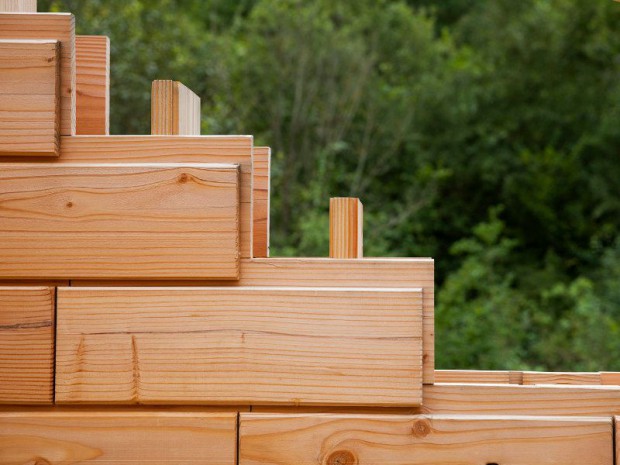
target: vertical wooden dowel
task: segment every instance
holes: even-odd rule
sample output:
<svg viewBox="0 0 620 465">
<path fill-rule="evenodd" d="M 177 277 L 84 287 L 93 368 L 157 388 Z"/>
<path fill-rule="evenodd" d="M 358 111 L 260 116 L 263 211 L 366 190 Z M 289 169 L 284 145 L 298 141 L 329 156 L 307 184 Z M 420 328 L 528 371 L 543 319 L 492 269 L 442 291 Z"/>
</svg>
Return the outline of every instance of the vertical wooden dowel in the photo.
<svg viewBox="0 0 620 465">
<path fill-rule="evenodd" d="M 363 206 L 361 202 L 358 198 L 330 198 L 330 258 L 363 258 Z"/>
<path fill-rule="evenodd" d="M 9 13 L 37 13 L 37 0 L 0 0 L 0 12 Z"/>
<path fill-rule="evenodd" d="M 151 120 L 151 135 L 200 135 L 200 98 L 194 93 L 180 82 L 167 80 L 155 80 L 152 85 Z"/>
</svg>

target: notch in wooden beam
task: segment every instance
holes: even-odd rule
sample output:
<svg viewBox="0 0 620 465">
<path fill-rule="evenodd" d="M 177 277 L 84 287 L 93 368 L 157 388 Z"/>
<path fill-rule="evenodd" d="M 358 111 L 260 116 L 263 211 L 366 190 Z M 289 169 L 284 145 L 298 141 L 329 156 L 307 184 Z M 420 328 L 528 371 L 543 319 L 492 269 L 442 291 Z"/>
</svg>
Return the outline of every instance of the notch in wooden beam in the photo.
<svg viewBox="0 0 620 465">
<path fill-rule="evenodd" d="M 151 120 L 151 135 L 200 135 L 200 98 L 188 88 L 178 81 L 162 80 L 155 80 L 152 85 Z"/>
<path fill-rule="evenodd" d="M 330 198 L 330 258 L 363 258 L 363 206 L 361 201 L 357 198 Z"/>
<path fill-rule="evenodd" d="M 0 13 L 37 13 L 37 0 L 0 0 Z"/>
<path fill-rule="evenodd" d="M 107 36 L 76 36 L 76 135 L 109 135 L 110 72 L 110 42 Z"/>
</svg>

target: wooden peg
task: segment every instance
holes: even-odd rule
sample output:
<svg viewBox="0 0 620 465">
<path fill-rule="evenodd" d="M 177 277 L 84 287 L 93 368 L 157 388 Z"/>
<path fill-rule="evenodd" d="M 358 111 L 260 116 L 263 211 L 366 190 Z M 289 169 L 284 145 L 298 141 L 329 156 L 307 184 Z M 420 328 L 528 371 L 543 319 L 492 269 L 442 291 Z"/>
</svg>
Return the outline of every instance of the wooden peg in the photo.
<svg viewBox="0 0 620 465">
<path fill-rule="evenodd" d="M 358 198 L 330 198 L 330 258 L 363 258 L 363 205 Z"/>
</svg>

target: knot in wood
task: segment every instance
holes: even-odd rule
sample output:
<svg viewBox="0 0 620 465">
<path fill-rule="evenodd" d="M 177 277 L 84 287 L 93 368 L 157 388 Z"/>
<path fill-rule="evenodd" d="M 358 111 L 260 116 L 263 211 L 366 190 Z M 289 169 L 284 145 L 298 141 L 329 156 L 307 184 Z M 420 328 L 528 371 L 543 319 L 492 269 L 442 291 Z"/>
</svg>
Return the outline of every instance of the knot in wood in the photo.
<svg viewBox="0 0 620 465">
<path fill-rule="evenodd" d="M 66 203 L 66 207 L 68 208 L 72 208 L 73 206 L 73 202 L 69 201 Z"/>
<path fill-rule="evenodd" d="M 326 465 L 357 465 L 357 460 L 353 453 L 349 451 L 343 450 L 339 450 L 341 451 L 336 451 L 329 455 L 326 462 Z"/>
<path fill-rule="evenodd" d="M 187 182 L 189 179 L 189 178 L 188 174 L 184 173 L 183 173 L 179 175 L 178 179 L 178 183 L 182 184 Z"/>
<path fill-rule="evenodd" d="M 429 420 L 418 420 L 413 423 L 412 429 L 412 434 L 416 437 L 422 438 L 427 436 L 431 431 L 431 426 Z"/>
<path fill-rule="evenodd" d="M 45 459 L 40 457 L 36 457 L 33 461 L 32 464 L 35 465 L 52 465 L 50 464 L 52 463 Z"/>
</svg>

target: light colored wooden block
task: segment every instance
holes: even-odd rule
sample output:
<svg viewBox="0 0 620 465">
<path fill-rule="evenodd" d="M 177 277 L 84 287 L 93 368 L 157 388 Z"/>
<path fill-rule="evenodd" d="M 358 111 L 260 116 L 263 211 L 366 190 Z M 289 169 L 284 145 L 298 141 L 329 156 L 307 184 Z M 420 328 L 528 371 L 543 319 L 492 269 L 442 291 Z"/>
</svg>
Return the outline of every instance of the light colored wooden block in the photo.
<svg viewBox="0 0 620 465">
<path fill-rule="evenodd" d="M 54 330 L 54 303 L 55 289 L 48 287 L 0 287 L 0 403 L 19 404 L 39 404 L 52 403 L 53 399 Z M 2 448 L 0 438 L 0 458 Z"/>
<path fill-rule="evenodd" d="M 263 288 L 67 288 L 58 288 L 57 318 L 56 401 L 62 403 L 221 404 L 355 405 L 419 405 L 421 400 L 422 292 L 414 289 Z"/>
<path fill-rule="evenodd" d="M 0 13 L 37 13 L 37 0 L 0 0 Z"/>
<path fill-rule="evenodd" d="M 151 118 L 151 135 L 180 135 L 199 136 L 201 131 L 201 111 L 200 98 L 180 82 L 167 80 L 155 80 L 152 85 Z"/>
<path fill-rule="evenodd" d="M 363 258 L 363 207 L 361 201 L 356 198 L 330 198 L 330 250 L 329 254 L 330 258 Z"/>
<path fill-rule="evenodd" d="M 589 416 L 608 416 L 620 414 L 620 386 L 590 386 L 586 387 L 576 386 L 512 386 L 460 384 L 436 384 L 424 386 L 424 402 L 423 409 L 424 413 L 441 414 L 499 415 L 531 415 L 564 416 L 568 415 Z"/>
<path fill-rule="evenodd" d="M 76 135 L 109 135 L 109 128 L 110 82 L 110 42 L 107 36 L 76 36 Z"/>
<path fill-rule="evenodd" d="M 238 164 L 71 164 L 25 163 L 21 164 L 3 164 L 0 176 L 0 279 L 62 279 L 85 278 L 110 279 L 134 278 L 165 279 L 182 277 L 188 279 L 237 279 L 239 272 L 238 224 L 239 220 L 238 187 Z"/>
<path fill-rule="evenodd" d="M 601 385 L 601 377 L 600 373 L 594 372 L 579 373 L 577 372 L 527 372 L 523 372 L 523 385 L 559 384 L 568 385 Z"/>
<path fill-rule="evenodd" d="M 251 136 L 106 136 L 61 137 L 61 153 L 60 162 L 101 163 L 232 163 L 240 165 L 240 249 L 242 258 L 250 258 L 252 242 L 252 150 L 253 140 Z M 0 162 L 15 161 L 4 157 Z"/>
<path fill-rule="evenodd" d="M 287 415 L 243 413 L 240 417 L 239 465 L 372 465 L 379 464 L 402 465 L 474 465 L 487 464 L 610 465 L 613 461 L 613 432 L 610 418 L 496 417 L 372 415 Z"/>
<path fill-rule="evenodd" d="M 82 411 L 78 410 L 71 412 L 28 412 L 0 413 L 0 464 L 75 464 L 79 463 L 126 464 L 167 464 L 236 465 L 237 436 L 237 413 L 162 412 L 151 410 L 136 411 L 127 413 L 96 410 Z"/>
<path fill-rule="evenodd" d="M 360 260 L 313 258 L 271 258 L 267 259 L 241 259 L 240 281 L 202 281 L 200 285 L 282 286 L 305 287 L 347 287 L 358 288 L 373 287 L 396 288 L 423 288 L 423 350 L 424 384 L 433 384 L 434 377 L 434 261 L 430 259 L 411 258 L 407 259 L 391 258 L 367 258 Z M 101 281 L 83 280 L 72 281 L 72 286 L 91 286 L 112 285 Z M 150 286 L 153 282 L 133 280 L 113 283 L 115 285 L 138 286 Z M 194 282 L 175 280 L 165 284 L 179 286 L 198 285 Z"/>
<path fill-rule="evenodd" d="M 620 386 L 620 372 L 601 372 L 601 384 L 606 385 L 616 385 Z"/>
<path fill-rule="evenodd" d="M 253 256 L 259 258 L 265 258 L 269 257 L 270 218 L 270 170 L 271 148 L 267 147 L 255 147 L 253 151 Z"/>
<path fill-rule="evenodd" d="M 73 15 L 64 13 L 38 13 L 34 14 L 16 13 L 2 13 L 0 17 L 0 39 L 17 39 L 56 40 L 60 42 L 60 106 L 61 110 L 60 135 L 75 135 L 76 83 L 75 60 L 75 23 Z"/>
<path fill-rule="evenodd" d="M 435 370 L 435 383 L 463 383 L 486 384 L 511 384 L 510 381 L 511 380 L 509 371 L 494 371 L 472 370 Z"/>
<path fill-rule="evenodd" d="M 0 155 L 31 156 L 59 156 L 60 90 L 59 62 L 60 54 L 60 45 L 58 41 L 50 40 L 0 40 Z"/>
</svg>

